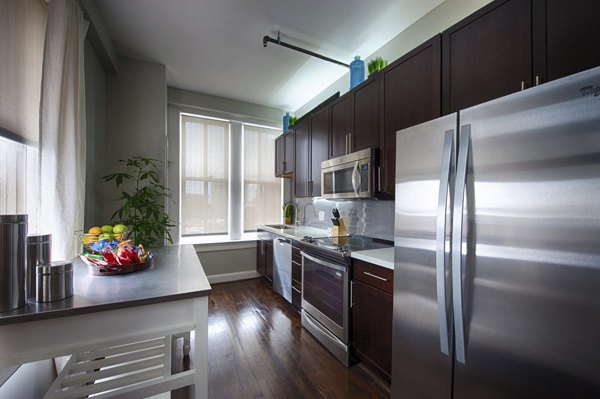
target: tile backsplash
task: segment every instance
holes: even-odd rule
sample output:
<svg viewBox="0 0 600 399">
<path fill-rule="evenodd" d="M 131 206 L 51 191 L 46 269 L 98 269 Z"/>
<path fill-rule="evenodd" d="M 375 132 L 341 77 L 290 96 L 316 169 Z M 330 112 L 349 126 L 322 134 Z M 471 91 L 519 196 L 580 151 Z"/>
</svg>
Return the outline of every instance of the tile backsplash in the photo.
<svg viewBox="0 0 600 399">
<path fill-rule="evenodd" d="M 394 237 L 394 201 L 370 200 L 333 200 L 302 198 L 296 198 L 295 202 L 298 207 L 301 220 L 306 225 L 322 228 L 329 228 L 333 225 L 331 221 L 333 208 L 337 208 L 346 222 L 350 234 L 373 237 L 393 241 Z M 324 212 L 324 221 L 319 221 L 319 212 Z"/>
</svg>

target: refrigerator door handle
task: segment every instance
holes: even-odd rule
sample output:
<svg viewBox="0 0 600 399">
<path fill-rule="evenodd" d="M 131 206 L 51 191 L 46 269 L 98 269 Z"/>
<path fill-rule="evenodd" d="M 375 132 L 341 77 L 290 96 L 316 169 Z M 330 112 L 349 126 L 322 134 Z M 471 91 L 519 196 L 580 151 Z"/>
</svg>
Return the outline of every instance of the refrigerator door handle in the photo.
<svg viewBox="0 0 600 399">
<path fill-rule="evenodd" d="M 439 193 L 437 215 L 436 242 L 436 277 L 439 327 L 440 339 L 440 349 L 442 353 L 449 355 L 449 341 L 446 296 L 446 277 L 445 273 L 446 269 L 445 255 L 446 227 L 446 219 L 448 196 L 450 181 L 453 152 L 453 142 L 454 130 L 447 130 L 445 134 L 442 156 L 442 164 L 439 187 Z"/>
<path fill-rule="evenodd" d="M 470 141 L 471 125 L 469 124 L 461 127 L 459 143 L 456 182 L 456 188 L 454 194 L 452 241 L 451 253 L 452 261 L 452 280 L 453 300 L 454 320 L 456 351 L 456 358 L 458 362 L 465 364 L 466 360 L 465 335 L 464 331 L 462 285 L 462 243 L 464 199 L 465 193 L 469 145 Z"/>
</svg>

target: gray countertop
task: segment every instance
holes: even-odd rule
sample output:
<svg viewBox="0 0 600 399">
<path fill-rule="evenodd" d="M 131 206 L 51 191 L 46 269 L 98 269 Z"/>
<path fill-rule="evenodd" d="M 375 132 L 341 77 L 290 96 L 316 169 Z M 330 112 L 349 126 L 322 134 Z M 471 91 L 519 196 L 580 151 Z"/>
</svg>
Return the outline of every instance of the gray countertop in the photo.
<svg viewBox="0 0 600 399">
<path fill-rule="evenodd" d="M 77 257 L 74 261 L 74 295 L 64 300 L 46 303 L 28 302 L 26 306 L 9 312 L 0 312 L 0 325 L 82 314 L 141 305 L 205 296 L 210 295 L 211 287 L 192 245 L 184 245 L 151 249 L 155 257 L 153 266 L 138 272 L 112 276 L 94 276 L 88 273 L 88 266 Z"/>
<path fill-rule="evenodd" d="M 390 247 L 388 248 L 374 249 L 370 250 L 354 251 L 350 254 L 352 258 L 361 260 L 380 266 L 390 269 L 394 270 L 394 247 Z"/>
<path fill-rule="evenodd" d="M 323 229 L 310 226 L 279 225 L 258 225 L 257 228 L 292 239 L 299 240 L 306 236 L 309 236 L 314 238 L 329 237 L 331 236 L 331 232 L 326 229 Z M 286 226 L 283 228 L 279 228 L 279 226 Z"/>
</svg>

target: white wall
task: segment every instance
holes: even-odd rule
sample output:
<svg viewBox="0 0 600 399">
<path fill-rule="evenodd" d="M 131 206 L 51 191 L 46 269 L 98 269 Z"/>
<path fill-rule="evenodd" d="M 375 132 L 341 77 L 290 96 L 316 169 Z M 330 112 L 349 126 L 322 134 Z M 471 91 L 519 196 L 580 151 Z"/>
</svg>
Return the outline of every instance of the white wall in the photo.
<svg viewBox="0 0 600 399">
<path fill-rule="evenodd" d="M 437 34 L 450 27 L 464 18 L 492 1 L 493 0 L 445 0 L 444 2 L 416 22 L 372 54 L 365 58 L 365 64 L 371 59 L 379 56 L 392 62 Z M 349 73 L 339 79 L 313 99 L 294 112 L 298 118 L 306 113 L 335 93 L 339 91 L 341 95 L 349 91 Z"/>
<path fill-rule="evenodd" d="M 175 106 L 182 108 L 194 109 L 198 112 L 208 113 L 216 117 L 221 117 L 227 119 L 233 119 L 256 124 L 277 127 L 282 127 L 282 118 L 285 112 L 283 110 L 235 100 L 225 98 L 176 88 L 168 87 L 168 103 Z"/>
<path fill-rule="evenodd" d="M 251 278 L 259 276 L 256 270 L 256 241 L 249 241 L 247 242 L 225 243 L 217 244 L 195 245 L 196 251 L 205 272 L 208 278 L 211 283 L 237 280 Z"/>
<path fill-rule="evenodd" d="M 159 175 L 161 182 L 165 181 L 167 143 L 166 138 L 166 73 L 164 65 L 125 58 L 119 58 L 119 73 L 107 75 L 106 84 L 106 153 L 103 160 L 99 160 L 98 165 L 101 175 L 124 170 L 123 166 L 117 161 L 137 155 L 158 159 L 163 163 Z M 103 213 L 105 221 L 109 221 L 112 214 L 121 204 L 111 201 L 118 196 L 118 191 L 114 187 L 114 182 L 109 183 L 99 182 L 103 195 Z"/>
<path fill-rule="evenodd" d="M 84 226 L 88 228 L 94 225 L 102 225 L 106 223 L 103 210 L 104 206 L 103 187 L 101 177 L 104 172 L 102 167 L 105 163 L 107 143 L 106 136 L 106 75 L 96 54 L 88 40 L 86 38 L 85 47 L 86 122 L 86 192 L 85 203 Z"/>
</svg>

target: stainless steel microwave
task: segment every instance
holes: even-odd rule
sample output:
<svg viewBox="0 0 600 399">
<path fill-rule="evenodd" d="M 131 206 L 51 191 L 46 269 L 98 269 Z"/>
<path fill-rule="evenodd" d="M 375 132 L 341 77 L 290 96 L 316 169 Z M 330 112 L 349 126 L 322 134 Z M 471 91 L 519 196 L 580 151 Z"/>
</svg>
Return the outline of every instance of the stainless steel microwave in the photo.
<svg viewBox="0 0 600 399">
<path fill-rule="evenodd" d="M 354 198 L 369 198 L 375 196 L 376 176 L 375 172 L 378 168 L 377 161 L 377 149 L 366 149 L 321 162 L 321 196 L 325 198 L 335 199 Z"/>
</svg>

